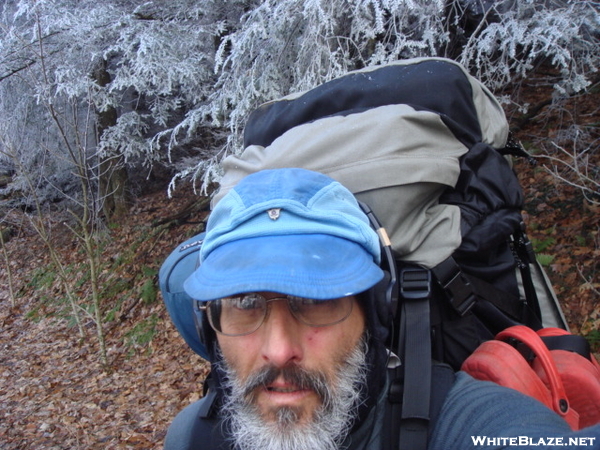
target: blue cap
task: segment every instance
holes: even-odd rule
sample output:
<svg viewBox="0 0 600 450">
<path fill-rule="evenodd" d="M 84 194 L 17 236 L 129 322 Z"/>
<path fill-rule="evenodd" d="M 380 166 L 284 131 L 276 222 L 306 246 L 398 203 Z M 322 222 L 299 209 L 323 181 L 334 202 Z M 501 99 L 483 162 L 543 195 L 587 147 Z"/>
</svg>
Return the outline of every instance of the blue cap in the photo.
<svg viewBox="0 0 600 450">
<path fill-rule="evenodd" d="M 276 169 L 257 172 L 244 178 L 217 203 L 209 218 L 206 234 L 200 253 L 200 265 L 184 284 L 185 291 L 195 300 L 206 301 L 241 293 L 266 291 L 317 299 L 331 299 L 360 293 L 370 288 L 383 278 L 383 271 L 379 268 L 380 256 L 379 239 L 352 193 L 339 183 L 322 174 L 303 169 Z"/>
</svg>

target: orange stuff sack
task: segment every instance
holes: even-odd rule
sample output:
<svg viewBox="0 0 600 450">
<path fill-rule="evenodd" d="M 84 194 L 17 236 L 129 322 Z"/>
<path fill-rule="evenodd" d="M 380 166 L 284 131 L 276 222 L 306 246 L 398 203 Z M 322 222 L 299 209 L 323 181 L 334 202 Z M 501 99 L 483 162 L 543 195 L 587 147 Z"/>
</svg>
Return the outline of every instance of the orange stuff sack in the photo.
<svg viewBox="0 0 600 450">
<path fill-rule="evenodd" d="M 571 351 L 557 349 L 549 351 L 561 379 L 571 407 L 579 413 L 579 425 L 580 429 L 600 423 L 600 365 L 594 356 L 590 354 L 590 358 L 586 359 L 580 355 Z M 567 331 L 556 328 L 549 328 L 538 331 L 539 336 L 549 336 L 570 335 Z M 548 380 L 546 374 L 538 361 L 534 360 L 532 364 L 533 369 L 547 386 Z"/>
<path fill-rule="evenodd" d="M 500 385 L 514 389 L 538 400 L 564 418 L 573 430 L 577 430 L 600 422 L 600 366 L 592 354 L 589 359 L 573 351 L 561 350 L 549 350 L 540 336 L 551 336 L 572 335 L 564 330 L 551 328 L 536 332 L 525 326 L 520 325 L 506 329 L 497 335 L 496 340 L 484 342 L 463 364 L 461 369 L 477 379 L 494 382 Z"/>
</svg>

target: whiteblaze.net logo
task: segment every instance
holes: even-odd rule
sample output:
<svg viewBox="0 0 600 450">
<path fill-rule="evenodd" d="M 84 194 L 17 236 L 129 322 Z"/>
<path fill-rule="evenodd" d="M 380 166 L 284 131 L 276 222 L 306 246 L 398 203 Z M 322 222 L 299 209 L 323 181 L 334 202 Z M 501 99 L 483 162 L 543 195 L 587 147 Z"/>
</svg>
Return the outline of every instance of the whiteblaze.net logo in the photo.
<svg viewBox="0 0 600 450">
<path fill-rule="evenodd" d="M 531 447 L 544 446 L 548 447 L 551 446 L 593 446 L 596 439 L 596 437 L 571 437 L 567 438 L 563 437 L 531 437 L 527 436 L 505 437 L 471 436 L 472 441 L 475 446 L 485 447 L 490 446 L 518 446 L 522 447 L 531 446 Z"/>
</svg>

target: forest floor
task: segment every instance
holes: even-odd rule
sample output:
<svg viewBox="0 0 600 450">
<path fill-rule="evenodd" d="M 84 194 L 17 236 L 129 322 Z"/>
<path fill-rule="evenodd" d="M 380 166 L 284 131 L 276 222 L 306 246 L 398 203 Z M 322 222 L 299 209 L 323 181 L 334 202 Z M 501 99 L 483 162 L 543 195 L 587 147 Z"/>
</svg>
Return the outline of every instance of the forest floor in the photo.
<svg viewBox="0 0 600 450">
<path fill-rule="evenodd" d="M 0 263 L 0 450 L 161 449 L 167 427 L 178 411 L 200 397 L 207 364 L 186 346 L 169 319 L 157 288 L 157 272 L 163 260 L 178 244 L 201 229 L 201 215 L 175 226 L 157 225 L 160 220 L 185 210 L 193 196 L 182 186 L 172 199 L 168 199 L 164 189 L 138 198 L 129 215 L 118 227 L 111 230 L 102 250 L 104 289 L 102 293 L 109 367 L 102 365 L 94 321 L 83 314 L 83 340 L 74 324 L 65 293 L 46 248 L 21 213 L 13 212 L 8 219 L 19 226 L 17 234 L 5 246 L 7 258 Z M 528 233 L 548 272 L 573 332 L 585 334 L 598 351 L 600 347 L 600 260 L 599 207 L 583 199 L 579 191 L 550 175 L 541 164 L 533 167 L 521 161 L 516 166 L 525 191 Z M 85 255 L 57 216 L 51 215 L 45 219 L 53 228 L 54 243 L 64 264 L 73 275 L 73 289 L 83 306 L 90 295 L 81 269 L 86 263 Z M 517 136 L 526 144 L 553 136 L 553 123 L 561 118 L 546 116 L 542 121 L 537 116 L 523 125 Z M 597 135 L 599 95 L 595 93 L 576 102 L 577 113 L 588 118 Z M 546 95 L 545 91 L 538 94 L 538 102 Z"/>
</svg>

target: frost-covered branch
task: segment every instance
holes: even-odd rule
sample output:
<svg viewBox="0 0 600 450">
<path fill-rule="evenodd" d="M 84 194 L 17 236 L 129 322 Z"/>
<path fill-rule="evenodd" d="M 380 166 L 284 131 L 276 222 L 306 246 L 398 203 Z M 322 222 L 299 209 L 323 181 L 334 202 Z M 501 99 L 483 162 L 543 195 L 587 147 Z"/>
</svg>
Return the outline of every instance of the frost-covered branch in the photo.
<svg viewBox="0 0 600 450">
<path fill-rule="evenodd" d="M 555 143 L 552 143 L 553 148 L 558 152 L 558 156 L 547 154 L 538 156 L 538 158 L 545 159 L 551 162 L 551 166 L 544 165 L 545 170 L 550 173 L 562 182 L 578 189 L 590 204 L 600 205 L 600 168 L 593 164 L 590 164 L 590 157 L 597 148 L 597 141 L 594 147 L 590 146 L 580 150 L 575 142 L 571 151 L 564 148 Z"/>
<path fill-rule="evenodd" d="M 11 68 L 21 70 L 0 82 L 0 96 L 17 85 L 30 101 L 28 108 L 35 109 L 40 98 L 79 100 L 84 108 L 89 100 L 98 114 L 113 108 L 119 116 L 88 149 L 91 155 L 103 157 L 111 153 L 122 155 L 126 164 L 148 168 L 160 161 L 175 166 L 177 173 L 173 184 L 183 179 L 198 183 L 203 190 L 218 177 L 221 157 L 241 151 L 241 137 L 248 114 L 261 103 L 294 92 L 300 92 L 354 69 L 417 56 L 450 56 L 461 62 L 496 92 L 529 75 L 543 62 L 557 73 L 553 81 L 557 98 L 586 90 L 600 65 L 600 4 L 591 0 L 555 0 L 544 2 L 527 0 L 223 0 L 152 2 L 141 0 L 82 2 L 73 0 L 7 0 L 1 18 L 0 61 L 23 62 Z M 38 64 L 26 65 L 37 59 L 33 47 L 43 36 L 49 80 L 42 89 L 32 81 L 39 73 Z M 111 82 L 99 86 L 91 75 L 98 61 L 105 61 Z M 45 129 L 44 120 L 28 124 L 33 129 Z M 13 111 L 8 102 L 0 112 Z M 30 150 L 39 148 L 33 141 Z M 33 25 L 38 16 L 39 29 Z"/>
</svg>

